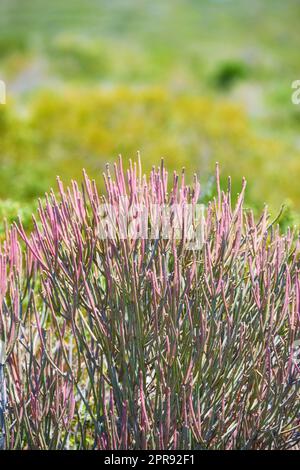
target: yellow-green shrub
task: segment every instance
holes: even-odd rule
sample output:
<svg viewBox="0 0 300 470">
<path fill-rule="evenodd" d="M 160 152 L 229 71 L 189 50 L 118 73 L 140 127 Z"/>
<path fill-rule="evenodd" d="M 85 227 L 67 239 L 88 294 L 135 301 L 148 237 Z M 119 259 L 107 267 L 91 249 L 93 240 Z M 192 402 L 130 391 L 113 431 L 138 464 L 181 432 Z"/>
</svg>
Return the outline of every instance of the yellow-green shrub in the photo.
<svg viewBox="0 0 300 470">
<path fill-rule="evenodd" d="M 120 88 L 92 89 L 78 88 L 62 89 L 57 92 L 43 92 L 33 97 L 25 106 L 25 112 L 19 118 L 16 105 L 11 104 L 2 114 L 0 121 L 1 142 L 0 147 L 1 170 L 0 183 L 0 196 L 4 198 L 11 197 L 22 199 L 30 199 L 44 192 L 48 186 L 54 186 L 56 174 L 61 174 L 64 179 L 80 178 L 82 166 L 95 176 L 104 169 L 104 162 L 113 160 L 117 154 L 122 153 L 124 160 L 135 156 L 137 150 L 141 151 L 144 166 L 147 170 L 163 156 L 171 169 L 186 165 L 204 177 L 212 173 L 215 161 L 221 162 L 224 175 L 231 174 L 233 178 L 233 191 L 238 191 L 241 176 L 245 174 L 251 183 L 247 203 L 258 208 L 267 200 L 276 211 L 287 196 L 297 205 L 300 201 L 300 191 L 297 178 L 300 168 L 299 151 L 282 142 L 258 134 L 252 127 L 242 108 L 226 101 L 193 95 L 172 94 L 159 88 Z"/>
</svg>

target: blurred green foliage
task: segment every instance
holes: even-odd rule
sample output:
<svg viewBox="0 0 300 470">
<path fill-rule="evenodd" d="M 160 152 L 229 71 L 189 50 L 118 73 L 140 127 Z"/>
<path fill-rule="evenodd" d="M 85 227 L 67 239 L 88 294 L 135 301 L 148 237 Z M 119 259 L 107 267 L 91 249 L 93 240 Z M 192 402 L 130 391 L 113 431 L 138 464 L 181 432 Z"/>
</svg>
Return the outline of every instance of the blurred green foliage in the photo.
<svg viewBox="0 0 300 470">
<path fill-rule="evenodd" d="M 283 200 L 288 197 L 295 203 L 300 203 L 300 193 L 297 176 L 300 170 L 300 152 L 279 139 L 260 136 L 254 131 L 242 108 L 225 100 L 219 100 L 193 95 L 171 94 L 160 88 L 131 89 L 127 87 L 95 90 L 68 87 L 60 92 L 41 92 L 30 99 L 21 116 L 11 103 L 2 114 L 0 151 L 2 171 L 0 175 L 0 196 L 30 201 L 56 185 L 56 176 L 60 174 L 66 182 L 72 178 L 81 179 L 83 166 L 101 184 L 101 174 L 107 161 L 113 162 L 120 152 L 126 160 L 135 157 L 137 150 L 141 150 L 144 167 L 147 171 L 164 157 L 169 168 L 173 170 L 186 166 L 188 174 L 199 173 L 203 182 L 214 172 L 214 163 L 219 160 L 225 183 L 228 174 L 232 175 L 234 192 L 239 192 L 242 175 L 246 176 L 249 183 L 248 194 L 248 203 L 258 209 L 267 201 L 276 211 L 281 205 Z"/>
<path fill-rule="evenodd" d="M 236 61 L 237 62 L 229 61 L 220 64 L 212 77 L 213 80 L 217 87 L 221 89 L 227 89 L 231 87 L 239 80 L 245 79 L 249 73 L 247 67 L 244 63 Z"/>
<path fill-rule="evenodd" d="M 34 203 L 31 204 L 27 203 L 14 201 L 14 200 L 7 199 L 5 200 L 0 200 L 0 242 L 4 237 L 6 232 L 6 228 L 10 227 L 13 223 L 17 222 L 19 218 L 21 219 L 25 229 L 29 231 L 32 227 L 32 214 L 36 208 L 36 204 Z"/>
<path fill-rule="evenodd" d="M 106 161 L 113 161 L 120 152 L 126 161 L 140 149 L 146 170 L 164 156 L 171 170 L 186 166 L 189 174 L 198 172 L 204 184 L 203 193 L 209 194 L 215 161 L 220 161 L 224 184 L 229 173 L 233 178 L 233 190 L 238 193 L 242 176 L 249 181 L 247 203 L 257 209 L 267 202 L 275 215 L 287 199 L 290 214 L 299 212 L 300 192 L 298 181 L 300 160 L 299 153 L 300 108 L 291 104 L 291 82 L 299 77 L 299 63 L 300 37 L 298 33 L 300 6 L 298 0 L 239 0 L 171 0 L 150 1 L 118 0 L 109 3 L 104 0 L 51 0 L 2 0 L 0 4 L 0 78 L 7 81 L 9 98 L 6 106 L 0 108 L 0 199 L 28 205 L 55 184 L 57 173 L 67 182 L 70 178 L 80 178 L 83 166 L 101 183 L 101 173 Z M 291 221 L 298 218 L 285 213 L 281 216 Z"/>
</svg>

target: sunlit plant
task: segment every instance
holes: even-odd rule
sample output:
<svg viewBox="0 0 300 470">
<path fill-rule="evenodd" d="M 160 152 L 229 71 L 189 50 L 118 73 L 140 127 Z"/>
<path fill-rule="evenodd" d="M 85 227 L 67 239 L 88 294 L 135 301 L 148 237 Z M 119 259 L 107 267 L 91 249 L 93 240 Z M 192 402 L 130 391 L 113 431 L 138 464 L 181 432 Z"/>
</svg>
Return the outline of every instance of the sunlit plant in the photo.
<svg viewBox="0 0 300 470">
<path fill-rule="evenodd" d="M 33 218 L 34 230 L 28 234 L 20 222 L 7 232 L 0 254 L 0 333 L 1 337 L 0 390 L 0 433 L 2 449 L 284 449 L 297 446 L 300 439 L 299 365 L 297 355 L 300 319 L 299 237 L 289 229 L 283 236 L 264 210 L 258 222 L 243 206 L 246 184 L 244 180 L 236 204 L 232 206 L 230 179 L 227 190 L 221 191 L 217 166 L 216 179 L 217 197 L 205 207 L 201 245 L 191 248 L 187 227 L 182 223 L 180 238 L 171 230 L 168 237 L 162 237 L 159 229 L 155 237 L 124 237 L 121 229 L 120 208 L 127 201 L 126 210 L 134 216 L 137 203 L 149 208 L 152 204 L 184 209 L 187 205 L 197 206 L 201 199 L 200 184 L 195 176 L 192 187 L 185 184 L 185 174 L 169 177 L 164 165 L 153 169 L 148 179 L 142 172 L 140 164 L 132 164 L 124 173 L 121 160 L 114 168 L 114 175 L 108 168 L 105 177 L 106 195 L 99 194 L 95 183 L 85 173 L 81 189 L 75 181 L 68 189 L 58 179 L 58 193 L 51 192 L 39 205 L 38 216 Z M 113 209 L 114 236 L 109 236 L 109 207 Z M 106 227 L 108 236 L 99 236 Z"/>
</svg>

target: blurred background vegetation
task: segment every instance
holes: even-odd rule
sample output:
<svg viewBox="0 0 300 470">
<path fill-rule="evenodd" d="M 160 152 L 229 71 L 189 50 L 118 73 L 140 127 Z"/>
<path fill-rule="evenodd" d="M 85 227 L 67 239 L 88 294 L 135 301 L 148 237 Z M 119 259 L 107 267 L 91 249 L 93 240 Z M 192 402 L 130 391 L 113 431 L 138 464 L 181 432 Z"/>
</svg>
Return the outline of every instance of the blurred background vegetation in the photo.
<svg viewBox="0 0 300 470">
<path fill-rule="evenodd" d="M 113 162 L 121 152 L 125 161 L 135 157 L 137 149 L 141 151 L 144 169 L 148 170 L 163 157 L 171 170 L 185 166 L 189 175 L 198 172 L 202 183 L 204 200 L 212 195 L 215 161 L 220 162 L 224 185 L 228 175 L 232 176 L 234 193 L 239 192 L 242 175 L 248 180 L 247 204 L 258 211 L 267 203 L 274 217 L 285 203 L 281 225 L 299 224 L 300 192 L 300 107 L 291 103 L 291 83 L 300 77 L 300 37 L 299 32 L 300 0 L 70 0 L 0 0 L 0 79 L 7 83 L 7 104 L 0 107 L 0 232 L 4 216 L 11 222 L 19 213 L 28 225 L 37 198 L 56 185 L 55 178 L 59 174 L 66 183 L 72 178 L 80 179 L 83 166 L 102 185 L 101 174 L 107 161 Z"/>
</svg>

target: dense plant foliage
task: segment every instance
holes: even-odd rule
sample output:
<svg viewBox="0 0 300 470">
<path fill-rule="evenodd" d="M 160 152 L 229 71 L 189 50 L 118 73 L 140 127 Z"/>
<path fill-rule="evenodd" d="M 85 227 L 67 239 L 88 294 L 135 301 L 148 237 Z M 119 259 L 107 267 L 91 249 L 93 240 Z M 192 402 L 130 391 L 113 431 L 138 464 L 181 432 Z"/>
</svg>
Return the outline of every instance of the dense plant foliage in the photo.
<svg viewBox="0 0 300 470">
<path fill-rule="evenodd" d="M 59 197 L 52 192 L 40 204 L 32 233 L 28 235 L 20 223 L 7 232 L 0 254 L 0 408 L 1 446 L 5 448 L 38 449 L 275 449 L 292 447 L 298 444 L 300 411 L 297 351 L 300 323 L 299 239 L 292 231 L 282 235 L 270 220 L 266 209 L 258 221 L 243 206 L 245 180 L 235 206 L 232 207 L 230 181 L 226 191 L 221 191 L 217 169 L 217 198 L 209 203 L 205 210 L 203 243 L 196 249 L 191 249 L 186 228 L 181 226 L 181 236 L 145 238 L 121 237 L 120 202 L 129 201 L 128 212 L 135 205 L 166 204 L 170 209 L 198 203 L 200 186 L 195 176 L 192 187 L 186 185 L 184 172 L 180 178 L 175 173 L 171 184 L 163 164 L 146 178 L 138 165 L 131 165 L 125 174 L 120 161 L 113 177 L 108 169 L 105 175 L 106 195 L 100 197 L 95 184 L 85 174 L 81 190 L 75 182 L 67 189 L 58 179 Z M 101 230 L 113 226 L 115 230 L 112 237 L 101 237 Z M 113 207 L 114 222 L 104 218 Z"/>
</svg>

